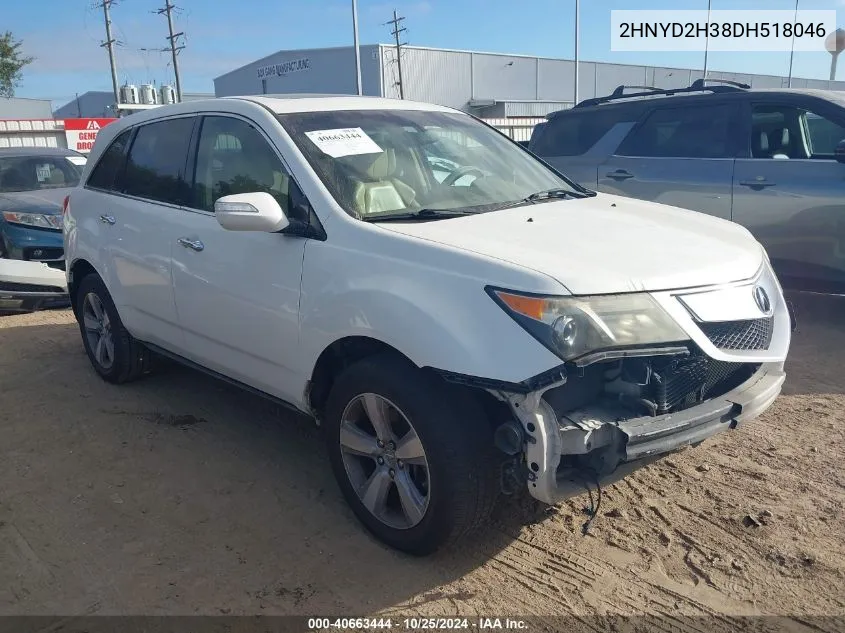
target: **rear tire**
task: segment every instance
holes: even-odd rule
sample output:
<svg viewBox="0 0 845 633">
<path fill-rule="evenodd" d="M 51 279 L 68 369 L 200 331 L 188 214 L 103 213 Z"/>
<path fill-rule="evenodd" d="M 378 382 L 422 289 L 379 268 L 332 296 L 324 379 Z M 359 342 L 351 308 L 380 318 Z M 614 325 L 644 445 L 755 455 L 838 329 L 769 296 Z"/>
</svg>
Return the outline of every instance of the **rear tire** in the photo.
<svg viewBox="0 0 845 633">
<path fill-rule="evenodd" d="M 101 278 L 97 274 L 91 273 L 80 282 L 77 291 L 77 316 L 84 347 L 90 361 L 96 372 L 107 382 L 119 384 L 134 380 L 150 372 L 151 353 L 144 345 L 132 337 L 123 325 L 113 301 Z"/>
<path fill-rule="evenodd" d="M 468 393 L 443 381 L 436 375 L 419 369 L 400 357 L 388 354 L 367 358 L 347 368 L 335 381 L 326 406 L 323 427 L 333 471 L 344 496 L 358 518 L 371 533 L 391 547 L 415 555 L 427 555 L 462 538 L 485 523 L 497 499 L 499 490 L 492 433 L 481 409 Z"/>
</svg>

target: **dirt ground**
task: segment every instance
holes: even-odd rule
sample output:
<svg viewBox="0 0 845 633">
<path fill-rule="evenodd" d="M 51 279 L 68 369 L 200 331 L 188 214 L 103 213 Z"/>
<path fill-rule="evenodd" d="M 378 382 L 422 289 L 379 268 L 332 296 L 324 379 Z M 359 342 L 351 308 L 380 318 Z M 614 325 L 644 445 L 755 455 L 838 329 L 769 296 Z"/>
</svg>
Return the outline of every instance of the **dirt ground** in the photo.
<svg viewBox="0 0 845 633">
<path fill-rule="evenodd" d="M 785 392 L 761 419 L 655 464 L 605 491 L 601 514 L 587 537 L 580 534 L 585 496 L 547 510 L 526 502 L 503 501 L 486 531 L 460 549 L 419 560 L 395 553 L 372 539 L 360 528 L 335 487 L 317 429 L 268 403 L 192 371 L 176 367 L 143 381 L 117 388 L 102 382 L 90 367 L 69 311 L 0 318 L 0 614 L 131 614 L 478 615 L 552 615 L 651 614 L 708 616 L 708 624 L 697 630 L 722 630 L 722 615 L 780 614 L 802 621 L 814 615 L 845 615 L 845 470 L 845 299 L 798 296 L 799 330 L 794 336 Z M 678 619 L 673 630 L 689 630 L 691 620 Z"/>
</svg>

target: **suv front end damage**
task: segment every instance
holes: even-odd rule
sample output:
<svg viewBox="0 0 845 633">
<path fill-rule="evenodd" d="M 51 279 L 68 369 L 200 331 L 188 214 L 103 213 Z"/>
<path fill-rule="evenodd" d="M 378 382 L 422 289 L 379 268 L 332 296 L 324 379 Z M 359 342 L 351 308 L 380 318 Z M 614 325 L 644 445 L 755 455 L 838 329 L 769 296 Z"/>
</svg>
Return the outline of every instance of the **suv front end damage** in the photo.
<svg viewBox="0 0 845 633">
<path fill-rule="evenodd" d="M 785 380 L 784 363 L 790 340 L 790 317 L 778 283 L 767 265 L 753 280 L 721 287 L 650 294 L 689 336 L 689 341 L 656 347 L 643 346 L 597 352 L 563 364 L 555 382 L 523 392 L 487 389 L 509 404 L 514 419 L 508 436 L 521 439 L 521 452 L 512 438 L 509 443 L 513 457 L 521 463 L 511 471 L 524 473 L 530 494 L 548 505 L 582 492 L 586 483 L 610 484 L 658 457 L 697 443 L 760 415 L 775 401 Z"/>
</svg>

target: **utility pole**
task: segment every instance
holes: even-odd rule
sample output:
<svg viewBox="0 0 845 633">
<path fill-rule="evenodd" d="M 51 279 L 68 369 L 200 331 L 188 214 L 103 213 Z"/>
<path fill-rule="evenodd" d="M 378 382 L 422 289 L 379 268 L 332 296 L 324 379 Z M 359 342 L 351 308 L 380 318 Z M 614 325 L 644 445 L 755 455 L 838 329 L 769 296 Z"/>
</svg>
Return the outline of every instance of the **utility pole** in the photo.
<svg viewBox="0 0 845 633">
<path fill-rule="evenodd" d="M 401 51 L 400 34 L 408 29 L 404 28 L 405 27 L 400 28 L 400 24 L 406 18 L 402 17 L 398 17 L 396 10 L 393 10 L 393 20 L 388 21 L 387 24 L 393 24 L 393 30 L 391 33 L 395 38 L 396 57 L 398 67 L 400 99 L 404 99 L 404 88 L 402 72 L 401 57 Z"/>
<path fill-rule="evenodd" d="M 106 47 L 108 51 L 109 57 L 114 96 L 116 107 L 119 103 L 119 92 L 117 74 L 114 53 L 114 45 L 116 41 L 112 36 L 110 15 L 109 10 L 114 0 L 103 0 L 100 6 L 103 8 L 107 41 L 101 43 L 101 47 Z"/>
<path fill-rule="evenodd" d="M 183 49 L 185 45 L 177 46 L 177 38 L 184 36 L 184 32 L 173 33 L 172 11 L 177 7 L 173 6 L 170 0 L 165 0 L 166 4 L 164 8 L 157 11 L 160 14 L 166 14 L 168 24 L 169 36 L 165 39 L 169 39 L 175 78 L 177 102 L 182 102 L 182 93 L 177 58 L 177 52 Z"/>
<path fill-rule="evenodd" d="M 360 52 L 358 32 L 358 23 L 357 0 L 352 0 L 352 11 L 353 33 L 354 47 L 356 70 L 356 81 L 357 93 L 360 97 L 363 94 L 362 87 L 361 68 L 360 61 Z"/>
<path fill-rule="evenodd" d="M 577 105 L 579 101 L 579 76 L 580 54 L 580 28 L 579 24 L 580 18 L 580 0 L 575 0 L 575 49 L 574 72 L 574 100 L 573 105 Z"/>
</svg>

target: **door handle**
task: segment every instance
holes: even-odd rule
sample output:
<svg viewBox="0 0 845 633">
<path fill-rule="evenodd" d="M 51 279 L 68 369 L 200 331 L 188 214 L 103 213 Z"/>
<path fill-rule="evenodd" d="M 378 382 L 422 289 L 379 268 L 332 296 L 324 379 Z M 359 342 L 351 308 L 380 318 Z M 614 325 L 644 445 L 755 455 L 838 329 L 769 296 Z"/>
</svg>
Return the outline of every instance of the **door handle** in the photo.
<svg viewBox="0 0 845 633">
<path fill-rule="evenodd" d="M 612 172 L 607 172 L 606 176 L 615 180 L 624 180 L 629 179 L 635 176 L 629 172 L 625 170 L 620 169 Z"/>
<path fill-rule="evenodd" d="M 753 180 L 749 181 L 740 181 L 739 185 L 749 187 L 753 189 L 762 189 L 768 187 L 774 186 L 777 184 L 766 180 Z"/>
<path fill-rule="evenodd" d="M 110 225 L 114 225 L 116 221 L 114 217 L 115 216 L 107 215 L 101 215 L 100 214 L 99 219 L 101 223 Z"/>
<path fill-rule="evenodd" d="M 180 245 L 186 248 L 189 248 L 197 252 L 204 250 L 204 244 L 199 240 L 193 240 L 186 238 L 179 238 L 177 241 Z"/>
</svg>

